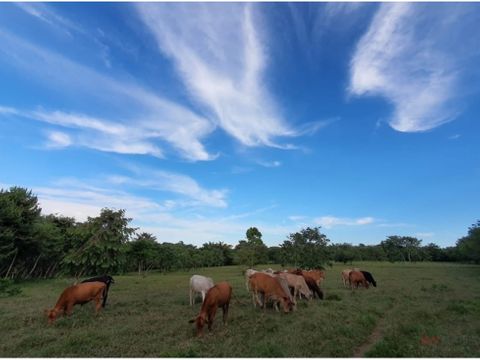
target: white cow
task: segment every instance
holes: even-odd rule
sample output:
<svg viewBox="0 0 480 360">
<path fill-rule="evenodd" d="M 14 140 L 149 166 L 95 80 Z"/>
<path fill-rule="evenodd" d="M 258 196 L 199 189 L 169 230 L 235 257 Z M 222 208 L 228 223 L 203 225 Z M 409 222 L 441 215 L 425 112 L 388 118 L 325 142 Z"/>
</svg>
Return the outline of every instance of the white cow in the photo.
<svg viewBox="0 0 480 360">
<path fill-rule="evenodd" d="M 190 279 L 190 305 L 193 306 L 195 302 L 195 297 L 196 293 L 201 293 L 202 295 L 202 302 L 204 301 L 205 297 L 207 291 L 214 286 L 214 283 L 212 279 L 204 276 L 198 275 L 193 275 Z"/>
</svg>

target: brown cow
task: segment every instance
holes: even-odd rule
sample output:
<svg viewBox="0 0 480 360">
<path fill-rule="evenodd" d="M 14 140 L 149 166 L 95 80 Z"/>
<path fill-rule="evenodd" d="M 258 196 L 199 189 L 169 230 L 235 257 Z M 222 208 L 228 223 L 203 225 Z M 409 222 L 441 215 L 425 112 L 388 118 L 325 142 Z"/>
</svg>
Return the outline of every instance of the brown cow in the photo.
<svg viewBox="0 0 480 360">
<path fill-rule="evenodd" d="M 362 284 L 367 290 L 369 287 L 369 285 L 365 278 L 364 274 L 362 272 L 358 271 L 352 270 L 349 275 L 349 280 L 351 288 L 358 288 L 359 284 Z"/>
<path fill-rule="evenodd" d="M 302 274 L 305 273 L 316 281 L 317 285 L 320 286 L 321 282 L 325 280 L 325 271 L 321 270 L 309 270 L 307 271 L 302 271 Z"/>
<path fill-rule="evenodd" d="M 289 294 L 285 292 L 278 280 L 268 275 L 261 273 L 254 273 L 249 280 L 249 287 L 252 294 L 253 305 L 258 304 L 265 310 L 265 303 L 270 300 L 273 301 L 276 309 L 278 311 L 277 303 L 280 302 L 284 312 L 286 313 L 293 310 L 294 305 L 290 298 Z M 263 304 L 259 298 L 259 293 L 263 295 L 264 299 Z"/>
<path fill-rule="evenodd" d="M 101 300 L 102 300 L 106 284 L 102 282 L 88 282 L 71 286 L 65 289 L 60 296 L 54 308 L 50 310 L 45 311 L 48 317 L 48 324 L 52 324 L 61 313 L 68 315 L 72 313 L 74 305 L 79 304 L 84 304 L 92 300 L 95 300 L 95 313 L 98 313 L 102 306 Z"/>
<path fill-rule="evenodd" d="M 218 306 L 221 307 L 223 311 L 223 323 L 226 324 L 227 320 L 229 305 L 232 293 L 232 287 L 226 282 L 220 282 L 208 290 L 202 305 L 199 315 L 195 318 L 188 321 L 191 323 L 196 322 L 197 336 L 203 335 L 203 329 L 206 323 L 208 326 L 208 330 L 211 330 Z"/>
<path fill-rule="evenodd" d="M 312 292 L 313 293 L 313 297 L 317 296 L 321 299 L 325 298 L 324 297 L 322 290 L 320 288 L 317 283 L 315 279 L 311 277 L 307 274 L 304 274 L 303 276 L 308 287 Z"/>
</svg>

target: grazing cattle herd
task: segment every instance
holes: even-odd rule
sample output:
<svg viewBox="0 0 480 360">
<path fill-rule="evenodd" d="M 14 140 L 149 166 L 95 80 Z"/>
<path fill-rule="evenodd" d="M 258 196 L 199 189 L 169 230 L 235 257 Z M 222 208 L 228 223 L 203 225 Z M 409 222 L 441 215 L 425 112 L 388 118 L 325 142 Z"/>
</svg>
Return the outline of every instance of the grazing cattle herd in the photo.
<svg viewBox="0 0 480 360">
<path fill-rule="evenodd" d="M 316 269 L 309 270 L 297 269 L 291 269 L 280 271 L 269 269 L 259 271 L 252 269 L 248 269 L 244 272 L 247 290 L 251 295 L 254 308 L 259 305 L 265 313 L 267 304 L 272 304 L 277 312 L 280 306 L 284 313 L 288 313 L 296 309 L 297 301 L 303 298 L 309 301 L 316 297 L 323 300 L 324 296 L 321 286 L 326 276 L 325 271 Z M 197 336 L 201 336 L 206 324 L 211 331 L 217 308 L 223 308 L 223 324 L 227 323 L 228 312 L 232 294 L 232 286 L 227 282 L 220 282 L 215 285 L 212 279 L 201 275 L 193 275 L 190 279 L 190 306 L 195 305 L 195 297 L 198 292 L 202 295 L 202 304 L 200 312 L 195 318 L 188 321 L 196 324 Z M 105 306 L 110 285 L 116 282 L 111 276 L 105 275 L 87 279 L 78 284 L 66 288 L 60 296 L 54 308 L 50 310 L 45 310 L 50 325 L 60 315 L 71 315 L 74 305 L 95 301 L 95 313 Z M 368 290 L 370 284 L 376 287 L 377 283 L 370 272 L 361 270 L 357 268 L 342 270 L 341 278 L 345 287 L 349 286 L 352 290 L 358 289 L 360 285 Z"/>
</svg>

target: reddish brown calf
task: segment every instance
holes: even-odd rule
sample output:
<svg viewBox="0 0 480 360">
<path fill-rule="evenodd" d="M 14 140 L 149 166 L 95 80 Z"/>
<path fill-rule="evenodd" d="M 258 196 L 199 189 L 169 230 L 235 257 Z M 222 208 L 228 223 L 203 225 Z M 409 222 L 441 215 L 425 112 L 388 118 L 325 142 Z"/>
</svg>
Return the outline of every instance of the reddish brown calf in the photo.
<svg viewBox="0 0 480 360">
<path fill-rule="evenodd" d="M 203 330 L 205 323 L 208 325 L 208 329 L 211 330 L 218 306 L 221 307 L 223 311 L 223 323 L 226 324 L 227 320 L 229 305 L 231 299 L 232 287 L 226 282 L 220 282 L 208 290 L 204 300 L 199 314 L 196 318 L 189 321 L 191 323 L 196 322 L 197 336 L 203 335 Z"/>
<path fill-rule="evenodd" d="M 71 315 L 74 305 L 87 303 L 92 300 L 95 300 L 95 313 L 98 313 L 102 306 L 101 302 L 106 285 L 104 282 L 88 282 L 71 286 L 65 289 L 60 296 L 54 308 L 50 310 L 46 310 L 49 324 L 53 323 L 60 314 Z"/>
<path fill-rule="evenodd" d="M 354 286 L 356 289 L 361 283 L 367 290 L 369 287 L 369 285 L 365 278 L 364 274 L 360 271 L 351 271 L 349 275 L 349 281 L 352 288 L 353 290 Z"/>
</svg>

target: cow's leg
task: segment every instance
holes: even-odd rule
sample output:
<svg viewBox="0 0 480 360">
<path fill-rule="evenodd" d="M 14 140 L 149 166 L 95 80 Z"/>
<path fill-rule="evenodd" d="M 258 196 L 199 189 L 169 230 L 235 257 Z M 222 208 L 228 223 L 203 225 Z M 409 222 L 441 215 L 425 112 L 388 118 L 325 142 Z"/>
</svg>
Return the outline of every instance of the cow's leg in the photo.
<svg viewBox="0 0 480 360">
<path fill-rule="evenodd" d="M 73 308 L 74 305 L 70 303 L 64 308 L 64 313 L 68 316 L 70 316 L 72 314 Z"/>
<path fill-rule="evenodd" d="M 226 326 L 228 314 L 229 308 L 229 303 L 226 303 L 223 307 L 223 322 Z"/>
<path fill-rule="evenodd" d="M 279 312 L 279 305 L 278 307 L 279 302 L 280 301 L 276 300 L 273 302 L 274 308 L 276 311 L 277 312 Z"/>
<path fill-rule="evenodd" d="M 97 296 L 95 299 L 95 312 L 97 315 L 99 311 L 102 307 L 102 303 L 101 300 L 102 300 L 101 296 Z"/>
<path fill-rule="evenodd" d="M 259 294 L 260 293 L 256 292 L 256 300 L 258 304 L 261 308 L 265 306 L 265 304 L 266 300 L 264 294 L 263 297 L 263 301 L 259 299 Z"/>
<path fill-rule="evenodd" d="M 194 293 L 193 288 L 190 288 L 190 306 L 193 306 L 194 304 Z"/>
<path fill-rule="evenodd" d="M 298 297 L 296 296 L 300 296 L 300 295 L 297 288 L 295 287 L 292 288 L 293 292 L 291 290 L 290 293 L 292 296 L 294 300 Z"/>
<path fill-rule="evenodd" d="M 205 299 L 206 293 L 203 289 L 201 292 L 202 296 L 202 305 Z"/>
<path fill-rule="evenodd" d="M 211 330 L 213 325 L 213 323 L 216 313 L 217 309 L 217 305 L 215 305 L 211 310 L 208 315 L 208 330 Z"/>
</svg>

